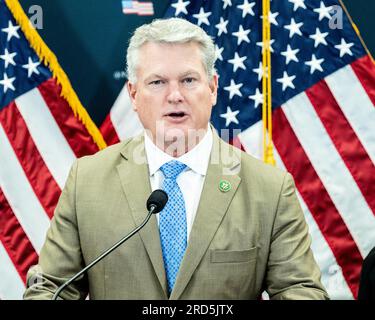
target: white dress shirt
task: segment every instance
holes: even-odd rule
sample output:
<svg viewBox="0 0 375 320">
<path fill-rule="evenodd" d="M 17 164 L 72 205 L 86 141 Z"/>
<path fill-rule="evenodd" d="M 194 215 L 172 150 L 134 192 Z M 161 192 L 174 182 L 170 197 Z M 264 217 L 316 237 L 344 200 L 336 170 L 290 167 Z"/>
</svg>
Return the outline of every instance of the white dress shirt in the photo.
<svg viewBox="0 0 375 320">
<path fill-rule="evenodd" d="M 189 237 L 190 233 L 198 207 L 209 162 L 213 141 L 211 128 L 208 125 L 208 130 L 203 138 L 192 150 L 177 158 L 172 157 L 164 152 L 156 146 L 146 133 L 144 133 L 145 141 L 145 150 L 149 166 L 150 182 L 152 191 L 163 188 L 164 176 L 159 167 L 172 160 L 176 160 L 179 161 L 188 167 L 177 177 L 177 182 L 182 192 L 185 202 L 187 225 L 187 240 Z M 159 214 L 156 214 L 157 220 L 159 225 Z"/>
</svg>

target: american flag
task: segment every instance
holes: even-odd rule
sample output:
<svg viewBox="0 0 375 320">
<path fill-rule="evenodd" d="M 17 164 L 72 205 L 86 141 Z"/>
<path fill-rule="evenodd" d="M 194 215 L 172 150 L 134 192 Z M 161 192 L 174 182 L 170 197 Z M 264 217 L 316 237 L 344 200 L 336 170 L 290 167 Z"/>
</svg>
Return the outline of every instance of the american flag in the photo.
<svg viewBox="0 0 375 320">
<path fill-rule="evenodd" d="M 289 171 L 295 178 L 298 196 L 306 218 L 312 238 L 312 249 L 322 272 L 322 281 L 332 299 L 352 299 L 357 297 L 362 260 L 375 244 L 375 131 L 372 127 L 375 123 L 375 67 L 372 59 L 364 47 L 341 3 L 336 0 L 273 0 L 271 4 L 270 20 L 271 26 L 273 125 L 273 139 L 277 166 Z M 241 133 L 232 137 L 247 152 L 262 159 L 262 45 L 262 0 L 185 1 L 174 0 L 165 15 L 182 17 L 202 27 L 215 40 L 219 83 L 219 96 L 217 105 L 213 109 L 212 122 L 216 129 L 240 129 Z M 133 135 L 142 129 L 136 114 L 132 112 L 127 92 L 122 91 L 102 126 L 101 130 L 108 143 L 113 143 Z"/>
<path fill-rule="evenodd" d="M 123 14 L 136 14 L 140 16 L 149 16 L 154 14 L 153 3 L 151 2 L 147 2 L 133 1 L 123 0 L 122 3 Z"/>
<path fill-rule="evenodd" d="M 73 161 L 78 157 L 94 153 L 105 145 L 101 135 L 84 110 L 55 58 L 32 27 L 17 0 L 0 0 L 0 299 L 21 299 L 25 288 L 26 274 L 30 266 L 36 264 L 55 207 Z M 37 48 L 38 53 L 33 48 Z"/>
</svg>

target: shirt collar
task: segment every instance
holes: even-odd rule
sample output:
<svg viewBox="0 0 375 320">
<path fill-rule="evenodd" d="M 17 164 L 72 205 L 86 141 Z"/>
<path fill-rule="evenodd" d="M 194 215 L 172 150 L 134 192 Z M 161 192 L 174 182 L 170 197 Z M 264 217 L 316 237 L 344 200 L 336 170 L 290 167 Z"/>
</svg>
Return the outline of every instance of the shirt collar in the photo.
<svg viewBox="0 0 375 320">
<path fill-rule="evenodd" d="M 207 171 L 208 166 L 213 142 L 212 128 L 208 126 L 207 132 L 201 141 L 192 149 L 188 152 L 177 158 L 173 158 L 173 157 L 164 152 L 155 145 L 144 131 L 145 148 L 146 154 L 148 160 L 149 170 L 150 176 L 154 175 L 161 166 L 168 162 L 172 160 L 177 160 L 185 164 L 189 168 L 195 172 L 201 175 L 205 176 Z"/>
</svg>

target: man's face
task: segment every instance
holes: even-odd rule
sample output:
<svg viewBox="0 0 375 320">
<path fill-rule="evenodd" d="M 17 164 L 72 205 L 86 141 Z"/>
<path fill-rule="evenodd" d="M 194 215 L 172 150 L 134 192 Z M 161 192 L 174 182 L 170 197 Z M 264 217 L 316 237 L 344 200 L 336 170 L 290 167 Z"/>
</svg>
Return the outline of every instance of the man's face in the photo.
<svg viewBox="0 0 375 320">
<path fill-rule="evenodd" d="M 211 114 L 212 106 L 216 104 L 217 92 L 217 75 L 212 79 L 208 79 L 202 60 L 202 56 L 198 43 L 174 44 L 164 44 L 148 42 L 140 48 L 139 55 L 136 84 L 128 83 L 128 88 L 134 109 L 138 114 L 143 126 L 151 132 L 155 143 L 157 125 L 164 128 L 163 139 L 167 141 L 174 138 L 181 138 L 181 134 L 186 139 L 191 130 L 206 130 Z"/>
</svg>

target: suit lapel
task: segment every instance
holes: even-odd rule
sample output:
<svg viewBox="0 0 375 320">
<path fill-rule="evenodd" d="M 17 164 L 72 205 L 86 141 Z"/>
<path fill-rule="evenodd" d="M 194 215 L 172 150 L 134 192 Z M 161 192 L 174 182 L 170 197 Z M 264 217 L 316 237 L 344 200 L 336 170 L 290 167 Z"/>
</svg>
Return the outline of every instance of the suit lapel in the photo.
<svg viewBox="0 0 375 320">
<path fill-rule="evenodd" d="M 147 215 L 146 202 L 152 190 L 150 184 L 148 167 L 144 150 L 144 140 L 143 135 L 129 142 L 125 146 L 121 153 L 124 160 L 117 168 L 125 196 L 131 210 L 131 214 L 134 220 L 136 226 L 140 225 Z M 167 284 L 161 247 L 159 232 L 155 215 L 152 215 L 149 221 L 139 233 L 150 259 L 165 295 L 167 299 Z M 143 157 L 144 160 L 140 161 Z"/>
<path fill-rule="evenodd" d="M 213 145 L 209 164 L 201 196 L 199 205 L 190 235 L 187 248 L 183 259 L 180 268 L 170 299 L 177 299 L 181 296 L 191 277 L 200 262 L 217 230 L 241 181 L 240 177 L 236 174 L 233 174 L 234 170 L 240 165 L 240 160 L 238 154 L 230 158 L 225 156 L 228 149 L 224 150 L 228 146 L 222 142 L 213 130 L 214 134 Z M 224 192 L 219 189 L 219 184 L 221 180 L 225 180 L 229 182 L 232 188 L 228 191 Z"/>
</svg>

